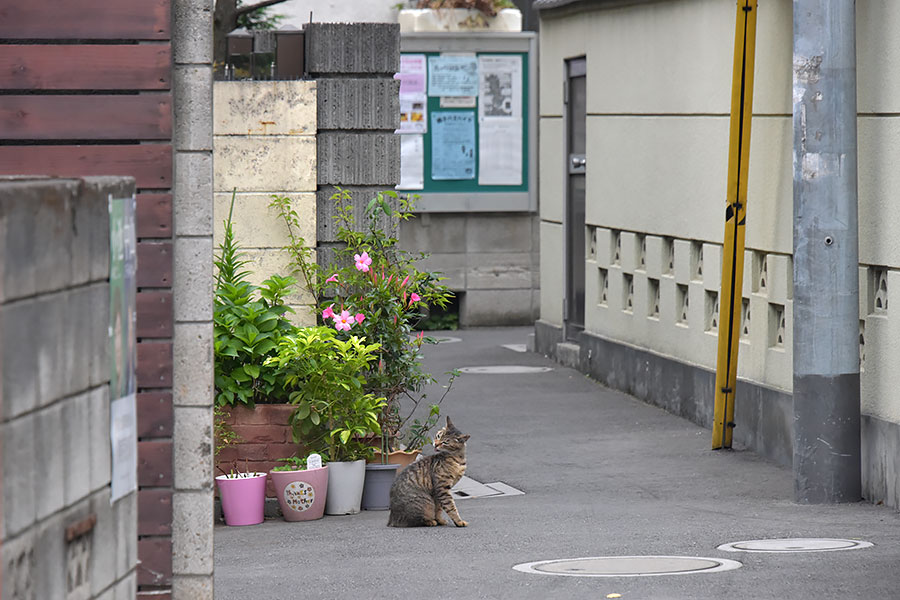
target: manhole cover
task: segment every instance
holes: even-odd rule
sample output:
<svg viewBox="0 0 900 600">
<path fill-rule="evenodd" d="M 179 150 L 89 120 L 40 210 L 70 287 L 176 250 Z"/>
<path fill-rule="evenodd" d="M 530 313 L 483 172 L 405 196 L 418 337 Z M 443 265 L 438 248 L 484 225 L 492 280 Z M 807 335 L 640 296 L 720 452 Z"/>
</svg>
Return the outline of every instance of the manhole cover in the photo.
<svg viewBox="0 0 900 600">
<path fill-rule="evenodd" d="M 515 565 L 514 569 L 522 572 L 540 574 L 585 577 L 637 577 L 720 572 L 740 568 L 742 563 L 733 560 L 701 557 L 655 556 L 613 556 L 550 560 Z"/>
<path fill-rule="evenodd" d="M 766 539 L 735 542 L 721 545 L 716 548 L 720 550 L 736 552 L 768 552 L 772 553 L 783 552 L 815 552 L 848 550 L 871 547 L 872 543 L 864 541 L 841 539 L 799 538 L 782 538 L 780 539 Z"/>
<path fill-rule="evenodd" d="M 517 374 L 536 373 L 552 371 L 552 367 L 538 367 L 515 365 L 502 365 L 498 366 L 465 367 L 458 369 L 460 372 L 474 374 Z"/>
</svg>

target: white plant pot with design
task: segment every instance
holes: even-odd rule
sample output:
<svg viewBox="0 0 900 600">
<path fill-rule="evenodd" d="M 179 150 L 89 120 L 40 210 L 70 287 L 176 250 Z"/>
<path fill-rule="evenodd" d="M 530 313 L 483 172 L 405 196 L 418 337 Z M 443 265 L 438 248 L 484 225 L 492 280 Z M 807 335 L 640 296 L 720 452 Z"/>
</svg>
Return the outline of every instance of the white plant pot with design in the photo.
<svg viewBox="0 0 900 600">
<path fill-rule="evenodd" d="M 363 459 L 351 462 L 328 462 L 329 471 L 325 509 L 325 514 L 334 515 L 356 514 L 360 512 L 365 479 L 365 466 L 367 462 Z"/>
</svg>

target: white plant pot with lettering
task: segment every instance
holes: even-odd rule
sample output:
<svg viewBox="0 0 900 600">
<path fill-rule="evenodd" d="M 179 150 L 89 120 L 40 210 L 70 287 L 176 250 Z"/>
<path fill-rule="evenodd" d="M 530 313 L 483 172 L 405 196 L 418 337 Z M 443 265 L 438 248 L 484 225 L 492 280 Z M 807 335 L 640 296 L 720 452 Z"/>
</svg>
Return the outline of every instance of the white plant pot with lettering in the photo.
<svg viewBox="0 0 900 600">
<path fill-rule="evenodd" d="M 334 515 L 356 514 L 360 512 L 365 477 L 365 466 L 367 462 L 363 459 L 351 462 L 328 462 L 329 469 L 325 510 L 325 514 Z"/>
</svg>

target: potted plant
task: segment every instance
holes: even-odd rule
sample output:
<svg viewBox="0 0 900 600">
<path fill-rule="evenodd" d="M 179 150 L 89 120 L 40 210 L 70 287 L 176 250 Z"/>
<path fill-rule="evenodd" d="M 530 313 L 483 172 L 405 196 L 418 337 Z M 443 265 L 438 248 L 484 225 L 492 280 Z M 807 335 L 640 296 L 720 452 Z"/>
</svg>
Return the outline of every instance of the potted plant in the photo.
<svg viewBox="0 0 900 600">
<path fill-rule="evenodd" d="M 322 464 L 321 456 L 316 460 L 319 455 L 314 454 L 307 458 L 293 457 L 279 459 L 286 464 L 271 469 L 270 473 L 283 516 L 286 521 L 304 521 L 322 518 L 327 498 L 328 466 Z"/>
<path fill-rule="evenodd" d="M 335 329 L 340 340 L 359 336 L 376 345 L 377 360 L 371 362 L 365 372 L 365 390 L 386 400 L 378 420 L 381 430 L 377 463 L 410 463 L 429 440 L 428 434 L 437 423 L 441 403 L 452 385 L 456 373 L 451 373 L 443 394 L 437 403 L 427 404 L 426 387 L 437 380 L 420 366 L 422 344 L 436 343 L 435 339 L 415 331 L 416 325 L 425 318 L 428 306 L 447 307 L 452 295 L 438 274 L 417 269 L 416 263 L 427 256 L 400 250 L 397 229 L 399 222 L 413 217 L 413 198 L 404 198 L 392 191 L 380 192 L 364 208 L 365 224 L 355 224 L 351 194 L 339 188 L 334 195 L 336 236 L 344 245 L 336 251 L 339 268 L 324 272 L 311 259 L 310 251 L 295 234 L 299 224 L 288 198 L 275 196 L 270 206 L 278 210 L 287 227 L 291 242 L 287 249 L 291 254 L 296 273 L 319 303 L 321 323 Z M 428 413 L 423 417 L 419 417 L 426 406 Z"/>
<path fill-rule="evenodd" d="M 280 342 L 277 356 L 269 360 L 284 373 L 290 403 L 296 407 L 291 417 L 295 440 L 328 460 L 329 470 L 325 514 L 353 514 L 359 512 L 365 474 L 365 460 L 374 451 L 366 439 L 381 432 L 378 420 L 385 400 L 364 389 L 364 374 L 376 357 L 377 344 L 367 344 L 354 335 L 345 340 L 339 339 L 334 329 L 320 326 L 300 329 Z"/>
<path fill-rule="evenodd" d="M 254 525 L 263 522 L 264 516 L 266 473 L 240 471 L 236 461 L 231 471 L 216 477 L 225 523 L 230 526 Z M 226 423 L 227 413 L 217 406 L 214 410 L 214 433 L 216 455 L 225 448 L 236 443 L 240 438 Z"/>
</svg>

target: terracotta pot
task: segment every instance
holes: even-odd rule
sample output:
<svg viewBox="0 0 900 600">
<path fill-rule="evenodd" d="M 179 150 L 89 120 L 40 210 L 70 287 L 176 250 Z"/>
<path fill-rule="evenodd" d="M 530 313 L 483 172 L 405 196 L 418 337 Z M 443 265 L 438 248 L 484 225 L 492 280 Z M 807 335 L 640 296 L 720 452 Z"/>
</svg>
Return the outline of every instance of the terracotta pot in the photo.
<svg viewBox="0 0 900 600">
<path fill-rule="evenodd" d="M 328 465 L 315 469 L 288 471 L 270 471 L 276 494 L 285 521 L 304 521 L 322 518 L 325 506 L 328 482 Z"/>
<path fill-rule="evenodd" d="M 405 451 L 398 450 L 389 452 L 386 464 L 397 464 L 404 467 L 415 461 L 417 457 L 421 454 L 421 450 Z M 377 449 L 372 459 L 368 460 L 368 464 L 382 464 L 382 452 Z"/>
</svg>

